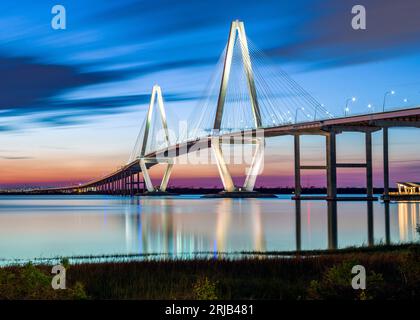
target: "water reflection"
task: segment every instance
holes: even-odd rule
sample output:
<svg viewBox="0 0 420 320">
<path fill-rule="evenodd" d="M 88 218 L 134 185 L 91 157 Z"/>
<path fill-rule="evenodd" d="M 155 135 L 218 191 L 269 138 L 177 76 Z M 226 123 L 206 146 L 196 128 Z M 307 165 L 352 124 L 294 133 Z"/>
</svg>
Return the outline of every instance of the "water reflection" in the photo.
<svg viewBox="0 0 420 320">
<path fill-rule="evenodd" d="M 207 252 L 274 251 L 282 251 L 322 249 L 332 249 L 350 246 L 416 241 L 420 238 L 416 233 L 416 226 L 420 221 L 420 204 L 415 202 L 383 204 L 376 202 L 293 201 L 287 199 L 200 199 L 192 197 L 166 198 L 140 198 L 93 196 L 68 196 L 61 199 L 52 196 L 39 198 L 0 197 L 0 258 L 25 258 L 78 255 L 166 253 L 176 257 L 203 251 Z"/>
<path fill-rule="evenodd" d="M 384 205 L 385 223 L 385 242 L 388 246 L 391 242 L 390 227 L 390 206 L 389 202 L 385 202 Z"/>
<path fill-rule="evenodd" d="M 296 251 L 301 251 L 301 213 L 301 202 L 300 200 L 296 200 L 295 203 L 295 226 L 296 246 Z"/>
<path fill-rule="evenodd" d="M 420 219 L 419 212 L 420 214 L 419 206 L 418 202 L 409 203 L 411 202 L 399 202 L 398 205 L 398 222 L 399 240 L 402 242 L 408 242 L 412 241 L 416 239 L 416 226 L 420 223 Z"/>
<path fill-rule="evenodd" d="M 367 201 L 367 225 L 368 241 L 368 245 L 370 246 L 374 245 L 374 223 L 373 206 L 373 202 L 371 201 Z"/>
<path fill-rule="evenodd" d="M 228 199 L 218 201 L 216 208 L 215 220 L 204 213 L 201 222 L 205 230 L 194 232 L 194 227 L 189 228 L 188 218 L 183 217 L 174 221 L 174 210 L 178 201 L 171 199 L 161 199 L 157 200 L 145 200 L 141 203 L 139 199 L 136 208 L 145 207 L 143 216 L 125 215 L 128 220 L 138 220 L 142 228 L 142 245 L 136 252 L 143 253 L 163 252 L 174 254 L 202 251 L 227 252 L 236 251 L 253 251 L 280 250 L 280 248 L 267 248 L 266 237 L 274 237 L 264 227 L 267 223 L 273 226 L 279 223 L 275 221 L 271 224 L 271 217 L 262 213 L 260 200 L 252 199 L 239 201 Z M 347 245 L 367 244 L 371 246 L 379 242 L 391 243 L 390 220 L 390 203 L 380 204 L 369 201 L 356 204 L 358 208 L 366 207 L 366 230 L 366 241 Z M 416 237 L 415 227 L 419 220 L 418 216 L 420 212 L 418 203 L 398 204 L 397 208 L 399 237 L 395 242 L 403 242 L 414 241 Z M 327 214 L 327 248 L 335 249 L 346 245 L 338 245 L 339 233 L 338 202 L 330 201 L 325 203 Z M 302 250 L 302 201 L 294 201 L 294 225 L 295 245 L 285 249 L 298 251 Z M 384 210 L 383 223 L 376 226 L 377 229 L 383 226 L 384 237 L 375 239 L 374 234 L 375 227 L 374 216 L 374 207 L 375 203 L 377 208 Z M 310 203 L 306 202 L 308 213 L 307 219 L 308 223 L 306 233 L 310 236 L 312 229 L 310 222 L 311 208 Z M 353 217 L 355 226 L 364 221 L 356 221 L 364 215 L 358 214 Z M 315 204 L 316 215 L 320 215 L 318 209 L 324 205 L 323 201 Z M 304 249 L 322 249 L 323 247 L 312 246 Z M 287 225 L 279 226 L 279 232 L 283 231 Z M 161 208 L 158 213 L 153 211 L 155 207 Z M 345 205 L 341 204 L 344 213 L 346 210 Z M 198 225 L 192 222 L 193 227 Z M 134 252 L 130 247 L 128 251 Z"/>
<path fill-rule="evenodd" d="M 327 202 L 328 212 L 328 248 L 331 249 L 336 249 L 337 247 L 338 240 L 337 233 L 337 202 L 335 201 L 329 201 Z"/>
<path fill-rule="evenodd" d="M 251 251 L 255 251 L 262 252 L 266 251 L 266 246 L 265 242 L 263 225 L 261 215 L 260 207 L 256 199 L 249 199 L 244 203 L 241 201 L 236 201 L 232 199 L 224 199 L 224 201 L 220 201 L 217 207 L 216 237 L 215 246 L 215 252 L 226 252 L 230 251 L 229 240 L 230 233 L 235 229 L 235 223 L 231 223 L 236 210 L 235 206 L 239 206 L 241 213 L 245 219 L 249 220 L 249 234 L 253 241 L 252 242 Z"/>
</svg>

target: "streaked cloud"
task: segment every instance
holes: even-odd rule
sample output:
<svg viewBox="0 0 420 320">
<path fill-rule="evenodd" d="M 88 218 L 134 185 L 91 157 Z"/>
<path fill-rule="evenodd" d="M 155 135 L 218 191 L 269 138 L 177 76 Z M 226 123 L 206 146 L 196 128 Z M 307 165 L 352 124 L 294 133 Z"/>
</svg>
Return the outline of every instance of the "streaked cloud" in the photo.
<svg viewBox="0 0 420 320">
<path fill-rule="evenodd" d="M 34 159 L 34 157 L 28 156 L 0 156 L 1 159 L 8 160 L 23 160 Z"/>
<path fill-rule="evenodd" d="M 332 1 L 333 0 L 310 2 L 306 10 L 310 10 L 315 13 L 297 25 L 291 31 L 292 35 L 289 42 L 276 48 L 269 50 L 270 54 L 286 59 L 305 62 L 308 69 L 323 69 L 372 62 L 409 54 L 417 53 L 420 48 L 418 40 L 420 36 L 420 2 L 416 0 L 404 0 L 400 1 L 386 0 L 363 0 L 356 2 L 366 7 L 367 30 L 354 30 L 351 26 L 351 9 L 356 3 L 350 0 Z"/>
</svg>

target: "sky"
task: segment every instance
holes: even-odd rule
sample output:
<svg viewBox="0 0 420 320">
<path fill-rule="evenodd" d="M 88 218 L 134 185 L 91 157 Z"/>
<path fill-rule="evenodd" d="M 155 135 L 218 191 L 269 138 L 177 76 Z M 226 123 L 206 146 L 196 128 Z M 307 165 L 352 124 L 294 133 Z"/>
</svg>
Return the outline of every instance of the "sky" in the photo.
<svg viewBox="0 0 420 320">
<path fill-rule="evenodd" d="M 110 172 L 127 162 L 146 114 L 152 86 L 157 83 L 162 87 L 168 113 L 181 120 L 186 119 L 200 107 L 199 103 L 226 44 L 231 21 L 238 19 L 244 21 L 248 38 L 269 58 L 271 63 L 285 71 L 333 114 L 342 115 L 348 97 L 358 97 L 349 107 L 351 114 L 368 112 L 368 104 L 380 111 L 385 91 L 395 90 L 395 94 L 387 97 L 386 108 L 412 107 L 420 104 L 420 19 L 420 2 L 416 0 L 317 1 L 313 0 L 207 1 L 191 0 L 117 1 L 77 0 L 67 1 L 49 1 L 3 0 L 0 7 L 0 188 L 44 186 L 61 186 L 85 182 Z M 391 182 L 420 179 L 419 129 L 392 129 L 390 134 Z M 293 186 L 293 142 L 291 136 L 267 139 L 264 170 L 256 183 L 261 186 Z M 180 165 L 175 167 L 170 186 L 221 186 L 215 165 Z M 363 161 L 363 135 L 347 133 L 338 137 L 338 161 Z M 324 141 L 321 137 L 305 137 L 301 140 L 304 164 L 322 163 L 325 159 Z M 338 173 L 339 186 L 362 186 L 366 183 L 363 170 L 340 169 Z M 373 134 L 375 186 L 382 186 L 381 132 Z M 66 30 L 54 30 L 51 26 L 51 8 L 58 3 L 66 8 Z M 352 7 L 360 3 L 366 7 L 366 30 L 355 30 L 351 27 Z M 325 172 L 304 172 L 302 179 L 303 186 L 325 186 Z M 244 178 L 244 168 L 231 166 L 236 182 Z M 151 170 L 152 177 L 159 178 L 163 168 L 157 166 Z"/>
</svg>

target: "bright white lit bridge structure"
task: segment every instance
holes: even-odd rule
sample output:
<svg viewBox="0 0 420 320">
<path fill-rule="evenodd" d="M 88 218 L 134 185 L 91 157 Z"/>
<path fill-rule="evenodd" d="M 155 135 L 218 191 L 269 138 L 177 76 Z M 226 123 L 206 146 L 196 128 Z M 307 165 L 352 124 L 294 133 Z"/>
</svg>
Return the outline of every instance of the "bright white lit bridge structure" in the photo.
<svg viewBox="0 0 420 320">
<path fill-rule="evenodd" d="M 388 130 L 392 127 L 420 127 L 420 106 L 411 108 L 350 116 L 347 111 L 345 117 L 336 117 L 291 78 L 282 70 L 271 68 L 263 52 L 255 48 L 246 36 L 243 21 L 233 21 L 231 27 L 228 42 L 222 54 L 214 75 L 207 88 L 188 121 L 188 129 L 174 137 L 171 133 L 181 131 L 172 128 L 165 107 L 161 88 L 157 84 L 153 87 L 149 108 L 129 161 L 119 169 L 95 180 L 80 185 L 43 190 L 53 192 L 77 192 L 81 193 L 96 192 L 111 194 L 135 195 L 141 193 L 145 186 L 149 195 L 165 194 L 176 158 L 203 149 L 211 150 L 215 159 L 223 186 L 225 196 L 252 196 L 256 181 L 264 160 L 265 139 L 272 137 L 289 135 L 294 136 L 294 153 L 295 199 L 305 199 L 301 194 L 301 170 L 326 170 L 327 181 L 327 200 L 339 200 L 344 198 L 337 197 L 337 168 L 364 168 L 366 172 L 366 195 L 364 199 L 373 200 L 372 157 L 372 133 L 382 129 L 383 138 L 384 201 L 388 199 L 389 183 Z M 228 144 L 232 141 L 249 144 L 254 150 L 244 184 L 240 186 L 235 186 L 222 150 L 222 145 Z M 365 135 L 365 163 L 337 163 L 336 146 L 336 136 L 344 132 L 358 132 Z M 326 163 L 322 165 L 301 165 L 300 140 L 301 135 L 319 135 L 325 137 Z M 166 166 L 162 180 L 158 187 L 153 186 L 148 170 L 158 163 Z"/>
</svg>

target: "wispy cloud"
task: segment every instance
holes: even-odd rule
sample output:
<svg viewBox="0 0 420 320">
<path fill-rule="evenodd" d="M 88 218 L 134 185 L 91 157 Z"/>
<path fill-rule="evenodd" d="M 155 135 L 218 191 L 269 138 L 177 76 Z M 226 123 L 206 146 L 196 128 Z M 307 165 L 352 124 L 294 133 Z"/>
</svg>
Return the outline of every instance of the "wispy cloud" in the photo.
<svg viewBox="0 0 420 320">
<path fill-rule="evenodd" d="M 84 73 L 76 66 L 71 66 L 55 64 L 49 64 L 37 62 L 35 58 L 25 57 L 0 56 L 0 70 L 1 74 L 0 81 L 0 86 L 2 94 L 0 96 L 0 109 L 27 108 L 44 101 L 48 98 L 58 94 L 60 92 L 81 86 L 106 81 L 110 79 L 105 73 Z"/>
<path fill-rule="evenodd" d="M 0 98 L 0 109 L 3 109 L 1 114 L 3 118 L 30 115 L 33 122 L 45 125 L 62 126 L 79 124 L 83 122 L 82 117 L 96 116 L 98 114 L 109 114 L 123 112 L 125 107 L 138 104 L 147 104 L 151 98 L 149 93 L 133 95 L 117 96 L 111 96 L 87 99 L 70 99 L 60 98 L 60 94 L 85 86 L 142 76 L 152 73 L 187 66 L 203 65 L 211 61 L 206 59 L 174 61 L 135 67 L 128 70 L 118 70 L 99 72 L 81 72 L 83 66 L 50 64 L 39 62 L 34 58 L 24 58 L 0 56 L 0 71 L 3 75 L 0 79 L 0 87 L 2 91 Z M 173 93 L 166 93 L 164 99 L 168 101 L 183 101 L 197 98 L 196 97 Z M 19 125 L 0 125 L 0 131 L 8 131 L 19 130 Z"/>
<path fill-rule="evenodd" d="M 344 0 L 338 1 L 328 0 L 326 1 L 313 2 L 306 8 L 316 13 L 295 26 L 296 28 L 291 30 L 292 36 L 289 42 L 278 47 L 268 50 L 270 54 L 278 57 L 306 62 L 309 69 L 323 69 L 365 63 L 418 52 L 420 45 L 419 41 L 420 35 L 420 2 L 416 0 L 395 1 L 391 0 L 363 0 L 356 2 L 366 7 L 367 30 L 354 30 L 351 26 L 352 15 L 351 10 L 356 3 L 352 0 Z"/>
<path fill-rule="evenodd" d="M 8 160 L 23 160 L 34 159 L 34 157 L 28 156 L 0 156 L 1 159 Z"/>
<path fill-rule="evenodd" d="M 96 9 L 88 10 L 86 14 L 95 24 L 89 24 L 89 30 L 96 35 L 81 43 L 68 40 L 69 35 L 82 35 L 88 30 L 76 10 L 70 10 L 74 23 L 65 35 L 40 28 L 33 32 L 25 26 L 25 33 L 15 31 L 0 53 L 0 109 L 2 117 L 33 115 L 32 121 L 41 125 L 63 126 L 77 124 L 98 113 L 123 113 L 128 105 L 148 103 L 149 93 L 139 88 L 138 95 L 117 95 L 111 92 L 107 97 L 78 100 L 63 98 L 65 94 L 81 88 L 87 88 L 106 83 L 120 87 L 124 86 L 124 80 L 137 79 L 149 79 L 170 70 L 208 66 L 216 63 L 225 42 L 230 21 L 238 18 L 246 21 L 248 34 L 273 56 L 295 63 L 300 63 L 307 69 L 324 69 L 365 63 L 416 52 L 420 49 L 420 19 L 420 2 L 416 0 L 362 0 L 357 2 L 367 7 L 367 31 L 354 31 L 351 27 L 351 7 L 355 4 L 353 0 L 329 1 L 302 0 L 287 2 L 268 0 L 263 2 L 238 0 L 224 1 L 220 0 L 208 1 L 185 0 L 176 4 L 171 0 L 141 1 L 123 0 L 115 4 L 108 3 Z M 198 97 L 187 87 L 181 92 L 165 91 L 165 98 L 170 101 L 191 100 Z M 0 131 L 18 130 L 20 125 L 12 123 L 1 123 Z M 73 55 L 73 59 L 61 59 L 56 53 L 57 40 L 65 57 Z M 42 44 L 42 52 L 47 52 L 49 47 L 54 53 L 39 56 L 39 44 Z M 36 39 L 33 48 L 27 45 L 32 36 Z M 23 57 L 18 55 L 23 46 L 28 53 Z M 211 75 L 201 75 L 203 82 Z M 30 10 L 23 14 L 33 18 Z M 16 22 L 30 19 L 16 18 Z M 90 8 L 98 7 L 92 4 Z"/>
</svg>

